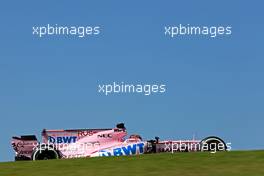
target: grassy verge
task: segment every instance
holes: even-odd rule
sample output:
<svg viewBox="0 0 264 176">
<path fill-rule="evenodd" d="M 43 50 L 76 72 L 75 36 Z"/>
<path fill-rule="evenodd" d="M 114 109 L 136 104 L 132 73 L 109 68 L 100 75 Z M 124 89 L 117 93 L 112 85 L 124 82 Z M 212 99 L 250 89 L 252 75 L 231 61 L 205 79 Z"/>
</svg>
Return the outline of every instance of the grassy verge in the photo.
<svg viewBox="0 0 264 176">
<path fill-rule="evenodd" d="M 177 153 L 173 154 L 167 153 L 143 155 L 138 156 L 120 157 L 110 157 L 78 159 L 59 160 L 37 161 L 30 161 L 12 162 L 0 163 L 0 176 L 69 176 L 85 176 L 89 175 L 116 176 L 121 175 L 132 176 L 148 175 L 167 176 L 171 175 L 190 176 L 264 176 L 264 151 L 233 151 L 231 152 L 219 152 L 214 154 L 198 152 L 196 153 Z"/>
</svg>

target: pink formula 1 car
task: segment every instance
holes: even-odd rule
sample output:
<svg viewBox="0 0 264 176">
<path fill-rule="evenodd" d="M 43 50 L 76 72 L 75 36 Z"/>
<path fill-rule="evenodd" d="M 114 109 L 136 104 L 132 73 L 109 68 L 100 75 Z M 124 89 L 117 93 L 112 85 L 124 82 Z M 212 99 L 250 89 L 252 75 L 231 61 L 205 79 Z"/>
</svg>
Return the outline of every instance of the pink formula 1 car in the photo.
<svg viewBox="0 0 264 176">
<path fill-rule="evenodd" d="M 220 138 L 213 136 L 208 137 L 202 140 L 174 140 L 160 141 L 158 137 L 152 140 L 143 141 L 139 135 L 131 135 L 126 139 L 127 132 L 123 123 L 116 124 L 116 128 L 110 129 L 85 129 L 63 130 L 43 130 L 42 135 L 42 141 L 40 144 L 35 135 L 30 135 L 12 138 L 12 146 L 16 153 L 15 160 L 43 160 L 48 159 L 71 158 L 85 157 L 108 156 L 115 156 L 130 155 L 165 152 L 175 152 L 206 151 L 214 152 L 219 151 L 225 151 L 231 149 L 230 143 L 226 143 Z"/>
</svg>

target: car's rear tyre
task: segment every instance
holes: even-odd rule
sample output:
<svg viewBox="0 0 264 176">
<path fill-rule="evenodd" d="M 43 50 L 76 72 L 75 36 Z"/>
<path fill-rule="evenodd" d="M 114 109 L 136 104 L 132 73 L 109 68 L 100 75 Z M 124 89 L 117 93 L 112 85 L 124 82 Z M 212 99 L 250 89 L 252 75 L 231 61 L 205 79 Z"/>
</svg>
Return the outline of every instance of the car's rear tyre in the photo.
<svg viewBox="0 0 264 176">
<path fill-rule="evenodd" d="M 57 152 L 54 148 L 47 146 L 41 146 L 37 148 L 33 151 L 32 156 L 32 160 L 43 160 L 58 159 L 60 158 L 58 151 Z"/>
<path fill-rule="evenodd" d="M 227 146 L 225 142 L 221 138 L 214 136 L 210 136 L 202 140 L 200 144 L 201 146 L 201 151 L 208 151 L 212 152 L 221 151 L 225 151 L 227 150 Z"/>
</svg>

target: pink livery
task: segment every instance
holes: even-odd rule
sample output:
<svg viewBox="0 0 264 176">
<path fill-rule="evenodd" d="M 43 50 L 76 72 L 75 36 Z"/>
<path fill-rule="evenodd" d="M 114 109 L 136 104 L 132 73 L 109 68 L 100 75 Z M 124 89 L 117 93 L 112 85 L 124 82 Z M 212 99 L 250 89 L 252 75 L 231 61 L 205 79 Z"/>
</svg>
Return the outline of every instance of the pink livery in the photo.
<svg viewBox="0 0 264 176">
<path fill-rule="evenodd" d="M 72 158 L 86 157 L 109 156 L 119 156 L 166 152 L 175 152 L 208 151 L 212 152 L 219 151 L 225 151 L 230 149 L 229 143 L 227 144 L 221 139 L 219 137 L 213 136 L 208 137 L 202 140 L 170 140 L 160 141 L 158 137 L 152 140 L 142 140 L 141 136 L 137 135 L 131 135 L 126 139 L 127 132 L 123 123 L 121 123 L 116 125 L 116 127 L 111 129 L 82 129 L 60 130 L 42 130 L 42 142 L 38 141 L 35 135 L 26 135 L 18 137 L 12 137 L 12 146 L 15 151 L 15 160 L 44 160 L 49 159 Z"/>
</svg>

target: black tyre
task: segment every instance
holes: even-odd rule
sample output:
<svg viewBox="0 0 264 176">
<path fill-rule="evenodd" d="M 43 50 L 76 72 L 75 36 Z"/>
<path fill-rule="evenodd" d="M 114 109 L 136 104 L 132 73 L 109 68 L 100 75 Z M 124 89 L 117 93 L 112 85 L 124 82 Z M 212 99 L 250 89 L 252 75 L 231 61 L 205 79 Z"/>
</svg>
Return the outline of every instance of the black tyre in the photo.
<svg viewBox="0 0 264 176">
<path fill-rule="evenodd" d="M 226 151 L 227 147 L 225 142 L 220 138 L 215 136 L 210 136 L 202 140 L 200 144 L 201 148 L 201 151 L 208 151 L 212 152 L 221 151 Z"/>
<path fill-rule="evenodd" d="M 60 158 L 59 154 L 54 148 L 47 146 L 41 146 L 37 148 L 33 151 L 32 156 L 32 160 L 43 160 L 58 159 Z"/>
</svg>

